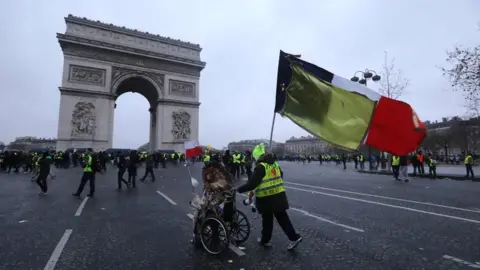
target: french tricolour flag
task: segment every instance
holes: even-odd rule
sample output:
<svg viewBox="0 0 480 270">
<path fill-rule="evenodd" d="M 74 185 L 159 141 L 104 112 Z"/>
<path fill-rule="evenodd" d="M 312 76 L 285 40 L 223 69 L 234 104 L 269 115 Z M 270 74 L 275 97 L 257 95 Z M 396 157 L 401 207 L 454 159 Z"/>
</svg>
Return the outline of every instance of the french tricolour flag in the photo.
<svg viewBox="0 0 480 270">
<path fill-rule="evenodd" d="M 186 141 L 184 142 L 185 154 L 186 158 L 190 158 L 195 157 L 202 155 L 202 149 L 198 142 L 199 141 L 190 140 L 192 141 Z"/>
</svg>

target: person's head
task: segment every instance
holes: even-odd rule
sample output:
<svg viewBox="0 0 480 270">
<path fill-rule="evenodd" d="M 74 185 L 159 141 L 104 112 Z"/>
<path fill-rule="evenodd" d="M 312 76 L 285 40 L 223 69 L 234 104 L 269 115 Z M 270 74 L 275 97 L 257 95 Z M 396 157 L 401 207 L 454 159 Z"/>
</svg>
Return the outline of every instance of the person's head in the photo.
<svg viewBox="0 0 480 270">
<path fill-rule="evenodd" d="M 259 144 L 254 147 L 252 154 L 253 159 L 258 162 L 265 154 L 265 146 L 263 144 Z"/>
</svg>

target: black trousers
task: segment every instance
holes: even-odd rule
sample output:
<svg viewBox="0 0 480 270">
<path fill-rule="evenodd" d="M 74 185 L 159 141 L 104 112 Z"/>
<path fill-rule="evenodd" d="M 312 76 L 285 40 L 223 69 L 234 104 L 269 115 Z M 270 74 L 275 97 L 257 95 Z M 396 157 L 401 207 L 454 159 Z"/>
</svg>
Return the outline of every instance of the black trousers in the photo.
<svg viewBox="0 0 480 270">
<path fill-rule="evenodd" d="M 429 173 L 432 178 L 436 178 L 436 166 L 429 166 Z"/>
<path fill-rule="evenodd" d="M 392 165 L 392 169 L 393 173 L 395 179 L 398 179 L 399 175 L 399 166 L 397 165 Z"/>
<path fill-rule="evenodd" d="M 90 191 L 89 194 L 92 195 L 95 193 L 95 174 L 92 172 L 84 172 L 82 176 L 80 184 L 77 190 L 76 194 L 80 195 L 83 191 L 87 182 L 89 182 Z"/>
<path fill-rule="evenodd" d="M 466 177 L 470 177 L 470 175 L 473 179 L 474 177 L 474 172 L 472 166 L 472 164 L 465 164 L 466 170 Z"/>
<path fill-rule="evenodd" d="M 134 186 L 135 188 L 136 184 L 137 168 L 133 167 L 134 168 L 129 168 L 128 171 L 128 183 L 132 185 L 133 188 Z"/>
<path fill-rule="evenodd" d="M 292 224 L 286 211 L 277 212 L 273 213 L 272 212 L 266 213 L 262 213 L 262 230 L 261 234 L 262 234 L 261 243 L 267 243 L 271 240 L 273 231 L 274 221 L 273 219 L 275 218 L 282 229 L 291 242 L 297 240 L 299 236 L 294 229 Z"/>
<path fill-rule="evenodd" d="M 248 178 L 249 180 L 252 173 L 252 166 L 247 165 L 245 166 L 246 172 Z"/>
<path fill-rule="evenodd" d="M 153 169 L 153 167 L 146 167 L 144 176 L 143 176 L 141 180 L 144 181 L 149 173 L 151 177 L 152 178 L 152 182 L 156 181 L 155 180 L 155 175 Z"/>
<path fill-rule="evenodd" d="M 41 189 L 41 191 L 46 193 L 48 190 L 47 182 L 47 178 L 49 174 L 47 173 L 41 173 L 43 174 L 39 174 L 36 180 L 36 182 Z"/>
<path fill-rule="evenodd" d="M 127 187 L 128 183 L 123 177 L 125 173 L 126 169 L 124 168 L 119 168 L 117 176 L 117 179 L 118 189 L 121 189 L 122 187 L 122 181 Z"/>
<path fill-rule="evenodd" d="M 8 167 L 8 173 L 10 173 L 13 166 L 14 169 L 15 167 L 15 171 L 13 172 L 18 173 L 19 171 L 18 164 L 14 163 L 10 163 Z"/>
</svg>

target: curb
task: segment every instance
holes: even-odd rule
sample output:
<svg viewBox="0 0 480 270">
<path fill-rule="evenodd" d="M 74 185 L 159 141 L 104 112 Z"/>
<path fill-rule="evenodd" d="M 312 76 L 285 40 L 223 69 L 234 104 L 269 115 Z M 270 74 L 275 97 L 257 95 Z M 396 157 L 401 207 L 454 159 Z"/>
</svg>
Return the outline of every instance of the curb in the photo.
<svg viewBox="0 0 480 270">
<path fill-rule="evenodd" d="M 480 182 L 480 178 L 473 178 L 475 179 L 469 178 L 464 177 L 466 176 L 452 175 L 438 175 L 437 173 L 437 176 L 435 180 L 439 179 L 452 180 L 461 181 L 465 181 Z M 392 172 L 376 171 L 357 171 L 358 173 L 367 174 L 388 175 L 392 175 Z M 414 176 L 412 173 L 408 173 L 409 177 L 421 178 L 425 179 L 434 180 L 428 175 L 418 175 Z"/>
</svg>

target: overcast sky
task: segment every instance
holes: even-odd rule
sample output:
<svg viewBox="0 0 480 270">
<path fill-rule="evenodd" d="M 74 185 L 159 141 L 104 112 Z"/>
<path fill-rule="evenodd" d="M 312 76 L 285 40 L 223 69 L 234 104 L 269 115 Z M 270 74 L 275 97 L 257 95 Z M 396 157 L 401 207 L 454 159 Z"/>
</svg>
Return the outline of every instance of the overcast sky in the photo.
<svg viewBox="0 0 480 270">
<path fill-rule="evenodd" d="M 480 19 L 480 1 L 476 0 L 401 0 L 364 0 L 317 0 L 307 1 L 265 0 L 233 1 L 219 0 L 163 1 L 87 0 L 77 1 L 55 0 L 3 0 L 0 5 L 0 72 L 1 76 L 0 141 L 9 142 L 18 136 L 56 137 L 60 95 L 58 88 L 61 82 L 63 59 L 55 34 L 65 32 L 64 16 L 71 14 L 201 44 L 203 49 L 201 57 L 207 64 L 200 78 L 200 143 L 220 147 L 239 139 L 269 138 L 274 102 L 277 65 L 279 50 L 302 54 L 302 58 L 349 79 L 355 71 L 368 68 L 380 71 L 383 62 L 385 49 L 393 57 L 411 83 L 407 93 L 401 99 L 411 103 L 422 120 L 439 120 L 442 116 L 464 115 L 462 95 L 448 92 L 448 84 L 437 67 L 444 64 L 445 52 L 456 44 L 472 45 L 480 42 L 478 27 Z M 136 148 L 148 140 L 149 107 L 145 98 L 137 94 L 125 94 L 118 98 L 115 112 L 114 147 Z M 299 136 L 307 134 L 286 119 L 278 117 L 273 140 L 283 141 L 292 136 Z"/>
</svg>

